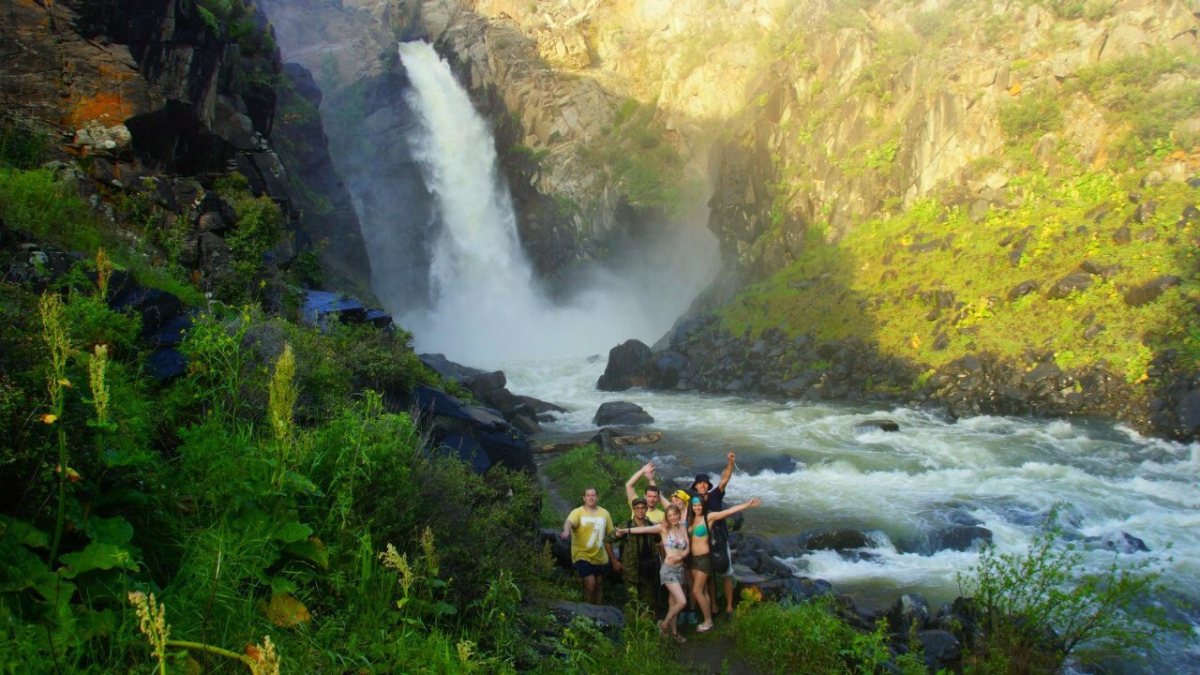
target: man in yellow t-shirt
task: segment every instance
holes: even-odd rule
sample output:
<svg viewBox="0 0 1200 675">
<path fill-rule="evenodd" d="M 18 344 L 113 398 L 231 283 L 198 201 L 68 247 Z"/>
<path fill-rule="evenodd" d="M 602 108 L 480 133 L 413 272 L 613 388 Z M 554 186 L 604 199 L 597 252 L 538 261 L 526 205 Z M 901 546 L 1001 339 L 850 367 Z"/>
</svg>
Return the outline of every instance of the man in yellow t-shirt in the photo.
<svg viewBox="0 0 1200 675">
<path fill-rule="evenodd" d="M 614 571 L 621 572 L 621 564 L 613 555 L 612 548 L 607 536 L 614 528 L 612 518 L 608 511 L 597 505 L 598 495 L 596 488 L 586 488 L 584 495 L 584 505 L 573 510 L 564 522 L 561 539 L 571 538 L 571 558 L 584 583 L 584 601 L 593 604 L 603 604 L 603 579 L 611 560 Z"/>
<path fill-rule="evenodd" d="M 639 479 L 645 475 L 650 485 L 646 488 L 644 497 L 647 507 L 645 518 L 654 524 L 660 524 L 663 520 L 665 513 L 660 501 L 660 492 L 655 482 L 655 464 L 651 461 L 639 469 L 625 484 L 627 500 L 632 514 L 634 500 L 638 498 L 636 491 L 636 485 Z"/>
</svg>

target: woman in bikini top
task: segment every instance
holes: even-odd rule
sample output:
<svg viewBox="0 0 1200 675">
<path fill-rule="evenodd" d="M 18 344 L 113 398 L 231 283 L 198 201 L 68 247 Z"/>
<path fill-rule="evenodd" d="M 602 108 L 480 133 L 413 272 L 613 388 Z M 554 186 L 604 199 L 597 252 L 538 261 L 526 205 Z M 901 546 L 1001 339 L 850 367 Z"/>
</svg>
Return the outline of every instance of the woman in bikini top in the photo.
<svg viewBox="0 0 1200 675">
<path fill-rule="evenodd" d="M 754 498 L 746 502 L 718 512 L 705 513 L 705 503 L 698 497 L 692 499 L 691 556 L 691 563 L 693 594 L 704 616 L 704 622 L 696 628 L 698 632 L 705 632 L 713 628 L 711 604 L 707 592 L 707 581 L 712 571 L 710 552 L 710 529 L 712 524 L 745 509 L 761 505 L 761 500 Z"/>
</svg>

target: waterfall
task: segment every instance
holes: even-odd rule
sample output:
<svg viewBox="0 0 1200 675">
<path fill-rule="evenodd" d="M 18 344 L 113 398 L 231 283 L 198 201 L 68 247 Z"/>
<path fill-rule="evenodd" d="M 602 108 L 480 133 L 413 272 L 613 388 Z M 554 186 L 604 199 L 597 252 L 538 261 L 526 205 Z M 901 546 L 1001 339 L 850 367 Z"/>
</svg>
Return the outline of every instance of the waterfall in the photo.
<svg viewBox="0 0 1200 675">
<path fill-rule="evenodd" d="M 432 308 L 401 315 L 401 325 L 414 333 L 419 350 L 441 352 L 454 359 L 485 368 L 516 360 L 602 353 L 633 336 L 651 343 L 665 332 L 715 273 L 716 241 L 703 231 L 711 245 L 696 247 L 695 260 L 680 260 L 679 250 L 692 250 L 676 241 L 662 246 L 664 254 L 638 271 L 599 273 L 576 285 L 586 290 L 557 305 L 546 299 L 521 248 L 510 194 L 498 171 L 493 136 L 444 60 L 426 42 L 401 43 L 398 52 L 412 84 L 409 102 L 422 122 L 423 131 L 410 141 L 435 202 L 441 229 L 434 244 L 431 271 Z"/>
</svg>

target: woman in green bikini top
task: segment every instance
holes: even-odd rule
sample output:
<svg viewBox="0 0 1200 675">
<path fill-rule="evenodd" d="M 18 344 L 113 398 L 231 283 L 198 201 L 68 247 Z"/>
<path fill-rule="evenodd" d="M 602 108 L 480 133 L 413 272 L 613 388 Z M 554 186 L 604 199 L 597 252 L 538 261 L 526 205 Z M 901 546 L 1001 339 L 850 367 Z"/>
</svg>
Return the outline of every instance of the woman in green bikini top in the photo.
<svg viewBox="0 0 1200 675">
<path fill-rule="evenodd" d="M 707 579 L 713 572 L 710 550 L 710 536 L 711 524 L 743 510 L 761 505 L 761 499 L 754 498 L 744 503 L 717 512 L 705 513 L 705 503 L 697 497 L 692 499 L 691 507 L 692 511 L 690 534 L 691 553 L 690 566 L 692 573 L 693 594 L 704 616 L 704 622 L 696 628 L 698 632 L 705 632 L 713 628 L 711 604 L 707 592 Z"/>
</svg>

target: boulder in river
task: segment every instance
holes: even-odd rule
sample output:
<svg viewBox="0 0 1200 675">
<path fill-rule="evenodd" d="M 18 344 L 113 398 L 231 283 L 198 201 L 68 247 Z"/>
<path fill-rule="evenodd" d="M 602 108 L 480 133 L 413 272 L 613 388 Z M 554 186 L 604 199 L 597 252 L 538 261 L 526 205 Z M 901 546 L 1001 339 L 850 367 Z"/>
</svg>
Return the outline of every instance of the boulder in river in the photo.
<svg viewBox="0 0 1200 675">
<path fill-rule="evenodd" d="M 654 418 L 636 404 L 623 401 L 615 401 L 601 404 L 593 418 L 593 423 L 597 426 L 636 426 L 654 423 Z"/>
<path fill-rule="evenodd" d="M 844 551 L 870 547 L 871 543 L 866 535 L 861 531 L 849 529 L 834 529 L 814 533 L 809 535 L 805 544 L 808 550 L 827 550 Z"/>
<path fill-rule="evenodd" d="M 855 423 L 855 433 L 859 434 L 872 432 L 877 430 L 887 432 L 896 432 L 900 431 L 900 425 L 895 421 L 888 419 L 870 419 Z"/>
<path fill-rule="evenodd" d="M 598 379 L 597 388 L 603 391 L 623 391 L 635 386 L 646 386 L 650 380 L 648 371 L 652 358 L 650 347 L 636 339 L 631 339 L 611 349 L 604 374 Z"/>
<path fill-rule="evenodd" d="M 993 542 L 993 533 L 988 529 L 979 525 L 953 524 L 948 527 L 935 533 L 932 537 L 934 550 L 947 550 L 966 551 L 975 549 L 979 545 Z"/>
</svg>

